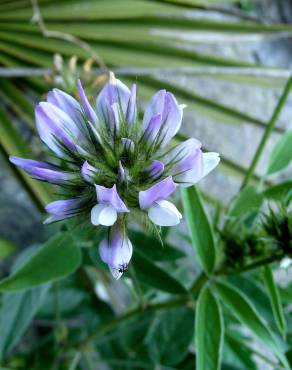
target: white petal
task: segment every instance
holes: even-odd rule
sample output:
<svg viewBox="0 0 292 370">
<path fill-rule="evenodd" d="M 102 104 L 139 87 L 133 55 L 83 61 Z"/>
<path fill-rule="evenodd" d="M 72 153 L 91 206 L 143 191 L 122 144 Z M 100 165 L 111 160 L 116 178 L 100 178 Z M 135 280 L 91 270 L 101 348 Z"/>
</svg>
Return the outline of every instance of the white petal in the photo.
<svg viewBox="0 0 292 370">
<path fill-rule="evenodd" d="M 219 164 L 220 160 L 219 154 L 215 152 L 206 152 L 208 153 L 203 153 L 203 177 L 207 175 Z"/>
<path fill-rule="evenodd" d="M 157 201 L 154 205 L 150 207 L 148 211 L 148 215 L 152 222 L 160 226 L 173 226 L 179 224 L 180 220 L 182 216 L 175 206 L 170 202 L 165 200 L 160 200 L 162 201 Z"/>
<path fill-rule="evenodd" d="M 123 273 L 124 272 L 120 272 L 118 269 L 114 268 L 111 268 L 111 267 L 109 268 L 111 273 L 115 280 L 119 280 Z"/>
<path fill-rule="evenodd" d="M 107 226 L 111 226 L 116 222 L 117 218 L 117 212 L 112 206 L 103 204 L 97 204 L 92 208 L 91 213 L 91 223 L 96 226 L 101 225 Z"/>
</svg>

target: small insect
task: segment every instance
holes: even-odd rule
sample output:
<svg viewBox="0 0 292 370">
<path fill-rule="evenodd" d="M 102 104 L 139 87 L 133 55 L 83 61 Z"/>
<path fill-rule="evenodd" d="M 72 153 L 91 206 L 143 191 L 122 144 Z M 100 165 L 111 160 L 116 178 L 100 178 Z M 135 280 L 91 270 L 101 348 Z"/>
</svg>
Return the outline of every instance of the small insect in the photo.
<svg viewBox="0 0 292 370">
<path fill-rule="evenodd" d="M 125 263 L 121 265 L 119 265 L 119 269 L 117 270 L 121 273 L 125 273 L 124 272 L 128 271 L 128 265 L 129 264 Z"/>
<path fill-rule="evenodd" d="M 111 271 L 112 274 L 115 279 L 117 280 L 121 277 L 124 272 L 128 271 L 128 264 L 126 263 L 119 265 L 118 268 L 112 268 Z"/>
</svg>

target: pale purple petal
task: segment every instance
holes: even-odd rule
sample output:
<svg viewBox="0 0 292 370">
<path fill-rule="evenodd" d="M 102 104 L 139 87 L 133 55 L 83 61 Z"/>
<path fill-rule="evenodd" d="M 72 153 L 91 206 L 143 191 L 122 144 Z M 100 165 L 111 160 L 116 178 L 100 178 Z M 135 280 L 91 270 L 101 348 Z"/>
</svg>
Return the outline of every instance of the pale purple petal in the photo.
<svg viewBox="0 0 292 370">
<path fill-rule="evenodd" d="M 165 101 L 164 108 L 162 116 L 162 128 L 159 139 L 161 139 L 161 145 L 164 146 L 173 138 L 180 128 L 182 120 L 183 112 L 183 107 L 178 104 L 173 94 L 167 92 L 165 97 Z"/>
<path fill-rule="evenodd" d="M 51 214 L 51 216 L 44 222 L 47 223 L 57 221 L 71 217 L 75 216 L 75 215 L 79 214 L 82 209 L 82 207 L 85 203 L 85 201 L 80 199 L 74 198 L 72 199 L 60 200 L 49 203 L 45 208 L 47 212 Z"/>
<path fill-rule="evenodd" d="M 124 117 L 126 117 L 127 110 L 131 93 L 127 86 L 123 84 L 120 80 L 116 79 L 111 75 L 109 82 L 107 82 L 99 94 L 96 101 L 96 109 L 98 116 L 102 117 L 105 122 L 108 123 L 111 121 L 110 108 L 114 103 L 118 103 L 120 106 Z"/>
<path fill-rule="evenodd" d="M 45 208 L 48 213 L 51 213 L 57 216 L 63 216 L 68 214 L 79 210 L 80 204 L 80 199 L 68 199 L 64 200 L 60 200 L 49 203 Z"/>
<path fill-rule="evenodd" d="M 99 249 L 100 256 L 103 262 L 105 262 L 112 269 L 122 272 L 127 269 L 129 263 L 132 256 L 133 249 L 131 241 L 128 238 L 123 229 L 119 224 L 115 224 L 111 229 L 110 235 L 108 239 L 104 239 L 100 244 Z"/>
<path fill-rule="evenodd" d="M 128 104 L 126 115 L 126 121 L 128 125 L 131 125 L 136 119 L 136 84 L 133 84 L 131 89 L 131 93 L 130 98 Z"/>
<path fill-rule="evenodd" d="M 82 105 L 88 120 L 93 123 L 97 122 L 98 120 L 97 116 L 90 104 L 87 98 L 84 90 L 80 80 L 78 80 L 77 83 L 78 91 L 80 99 L 81 99 Z"/>
<path fill-rule="evenodd" d="M 88 161 L 85 161 L 82 166 L 81 170 L 81 174 L 84 179 L 88 182 L 90 183 L 94 183 L 94 180 L 95 176 L 98 172 L 98 170 L 94 167 L 89 164 Z"/>
<path fill-rule="evenodd" d="M 166 164 L 168 165 L 170 174 L 173 176 L 174 181 L 179 183 L 183 186 L 190 186 L 200 181 L 203 176 L 203 158 L 201 148 L 201 144 L 197 139 L 191 138 L 184 142 L 179 145 L 169 152 L 165 157 Z"/>
<path fill-rule="evenodd" d="M 74 121 L 80 121 L 82 120 L 81 109 L 80 105 L 77 100 L 68 94 L 56 88 L 53 89 L 53 90 L 49 92 L 47 97 L 47 101 L 60 109 L 69 115 L 70 118 Z"/>
<path fill-rule="evenodd" d="M 107 188 L 103 186 L 97 185 L 95 185 L 97 194 L 97 199 L 99 203 L 112 205 L 116 210 L 116 211 L 120 213 L 129 212 L 129 211 L 125 204 L 119 196 L 116 189 L 116 184 L 115 186 L 114 184 L 112 188 Z"/>
<path fill-rule="evenodd" d="M 143 118 L 142 127 L 144 131 L 146 130 L 153 116 L 162 115 L 164 108 L 164 103 L 166 94 L 166 90 L 161 90 L 154 94 L 154 95 L 151 99 L 145 110 Z"/>
<path fill-rule="evenodd" d="M 174 192 L 176 188 L 176 184 L 173 181 L 171 176 L 170 176 L 165 179 L 161 181 L 144 191 L 140 191 L 139 194 L 139 200 L 140 208 L 142 209 L 146 209 L 150 207 L 156 202 L 162 200 L 164 200 Z"/>
<path fill-rule="evenodd" d="M 157 115 L 153 116 L 150 120 L 148 125 L 144 132 L 143 138 L 145 142 L 147 142 L 148 145 L 150 145 L 156 140 L 157 136 L 161 129 L 162 119 L 161 113 Z"/>
<path fill-rule="evenodd" d="M 9 158 L 10 162 L 11 162 L 15 165 L 26 171 L 33 167 L 44 168 L 50 169 L 54 169 L 55 167 L 52 165 L 48 163 L 35 160 L 22 158 L 13 156 L 10 156 Z"/>
<path fill-rule="evenodd" d="M 174 180 L 182 186 L 190 186 L 197 183 L 202 179 L 203 175 L 203 158 L 201 149 L 196 149 L 194 152 L 185 158 L 178 164 L 175 167 L 171 172 L 173 175 Z"/>
<path fill-rule="evenodd" d="M 170 93 L 165 90 L 160 90 L 153 96 L 145 111 L 142 126 L 142 128 L 145 132 L 150 130 L 150 122 L 154 116 L 161 115 L 160 128 L 158 134 L 158 140 L 159 145 L 164 146 L 167 144 L 178 131 L 181 125 L 183 112 L 183 106 L 179 105 L 176 100 L 173 94 Z M 148 137 L 149 135 L 148 131 L 147 133 Z"/>
<path fill-rule="evenodd" d="M 37 161 L 28 159 L 21 158 L 10 156 L 10 160 L 12 163 L 26 171 L 29 174 L 36 179 L 46 181 L 55 184 L 61 184 L 73 179 L 76 178 L 76 175 L 72 173 L 61 171 L 56 167 L 47 163 Z"/>
<path fill-rule="evenodd" d="M 119 104 L 117 103 L 113 103 L 110 107 L 110 123 L 109 123 L 111 130 L 115 130 L 115 132 L 119 130 L 120 124 L 120 115 Z"/>
<path fill-rule="evenodd" d="M 164 165 L 161 161 L 155 160 L 150 165 L 145 168 L 145 171 L 149 173 L 148 174 L 149 178 L 156 179 L 163 173 L 164 169 Z"/>
<path fill-rule="evenodd" d="M 61 141 L 66 147 L 72 151 L 76 151 L 76 147 L 74 142 L 73 137 L 78 137 L 78 130 L 75 124 L 72 120 L 67 114 L 57 107 L 50 103 L 42 102 L 37 106 L 36 111 L 36 125 L 41 139 L 46 143 L 48 147 L 58 155 L 63 156 L 64 154 L 57 142 L 57 139 Z"/>
<path fill-rule="evenodd" d="M 178 145 L 172 149 L 164 156 L 165 159 L 165 163 L 169 164 L 170 163 L 174 164 L 178 163 L 182 160 L 187 156 L 194 152 L 196 149 L 201 148 L 201 142 L 195 138 L 191 138 L 187 140 Z"/>
</svg>

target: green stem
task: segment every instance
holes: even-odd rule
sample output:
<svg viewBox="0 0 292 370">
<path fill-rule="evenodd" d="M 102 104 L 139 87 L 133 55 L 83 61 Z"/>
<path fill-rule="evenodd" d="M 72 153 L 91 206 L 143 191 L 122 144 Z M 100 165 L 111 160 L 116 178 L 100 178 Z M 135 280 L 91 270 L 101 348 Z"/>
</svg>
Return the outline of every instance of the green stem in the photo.
<svg viewBox="0 0 292 370">
<path fill-rule="evenodd" d="M 193 303 L 192 296 L 195 293 L 207 282 L 208 278 L 204 273 L 201 273 L 197 279 L 193 283 L 189 291 L 190 295 L 185 295 L 172 299 L 162 302 L 154 304 L 148 304 L 143 306 L 139 306 L 133 309 L 128 311 L 122 315 L 119 316 L 99 327 L 89 336 L 79 344 L 79 349 L 81 350 L 87 347 L 89 343 L 99 337 L 104 335 L 117 325 L 133 317 L 143 314 L 147 312 L 152 312 L 164 309 L 180 306 L 188 303 L 189 302 Z"/>
<path fill-rule="evenodd" d="M 93 333 L 80 343 L 79 348 L 84 348 L 92 341 L 99 337 L 104 335 L 108 332 L 114 327 L 120 323 L 125 321 L 131 318 L 147 312 L 151 312 L 156 311 L 163 309 L 179 306 L 188 302 L 190 296 L 183 296 L 163 302 L 154 304 L 150 304 L 144 307 L 138 307 L 128 311 L 124 314 L 117 317 L 105 324 L 96 329 Z"/>
<path fill-rule="evenodd" d="M 265 147 L 268 139 L 270 136 L 276 124 L 282 110 L 285 104 L 292 86 L 292 74 L 285 86 L 281 96 L 274 111 L 270 120 L 268 123 L 262 138 L 259 144 L 247 173 L 243 181 L 241 188 L 243 188 L 247 185 L 254 174 L 257 165 Z"/>
<path fill-rule="evenodd" d="M 216 275 L 233 275 L 242 273 L 250 270 L 255 269 L 264 265 L 270 264 L 270 263 L 281 260 L 284 256 L 282 254 L 280 255 L 274 255 L 266 257 L 257 261 L 253 262 L 235 270 L 224 270 L 224 269 L 217 271 Z"/>
</svg>

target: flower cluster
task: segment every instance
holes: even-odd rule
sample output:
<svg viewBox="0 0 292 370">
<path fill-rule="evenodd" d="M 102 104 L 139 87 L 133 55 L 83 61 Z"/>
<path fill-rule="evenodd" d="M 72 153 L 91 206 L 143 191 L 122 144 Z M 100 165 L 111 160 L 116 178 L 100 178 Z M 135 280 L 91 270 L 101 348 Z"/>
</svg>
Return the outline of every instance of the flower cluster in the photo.
<svg viewBox="0 0 292 370">
<path fill-rule="evenodd" d="M 13 157 L 9 160 L 36 179 L 59 185 L 66 196 L 61 200 L 54 201 L 45 207 L 50 216 L 45 222 L 50 223 L 83 214 L 90 219 L 92 224 L 109 227 L 106 239 L 101 242 L 99 248 L 101 258 L 109 267 L 114 277 L 118 279 L 127 268 L 132 254 L 132 245 L 127 236 L 127 221 L 130 215 L 135 209 L 149 217 L 152 223 L 161 226 L 172 226 L 178 224 L 182 216 L 175 206 L 166 199 L 175 191 L 177 185 L 188 186 L 196 183 L 210 172 L 219 162 L 219 155 L 215 153 L 202 153 L 200 141 L 192 138 L 174 147 L 169 144 L 181 126 L 184 106 L 178 104 L 173 94 L 164 90 L 158 91 L 147 105 L 142 122 L 138 117 L 136 103 L 136 84 L 129 89 L 111 73 L 109 79 L 97 97 L 94 110 L 90 104 L 79 80 L 78 87 L 80 103 L 73 97 L 58 89 L 54 89 L 48 93 L 47 101 L 39 103 L 36 109 L 36 123 L 39 136 L 53 153 L 51 163 Z"/>
</svg>

